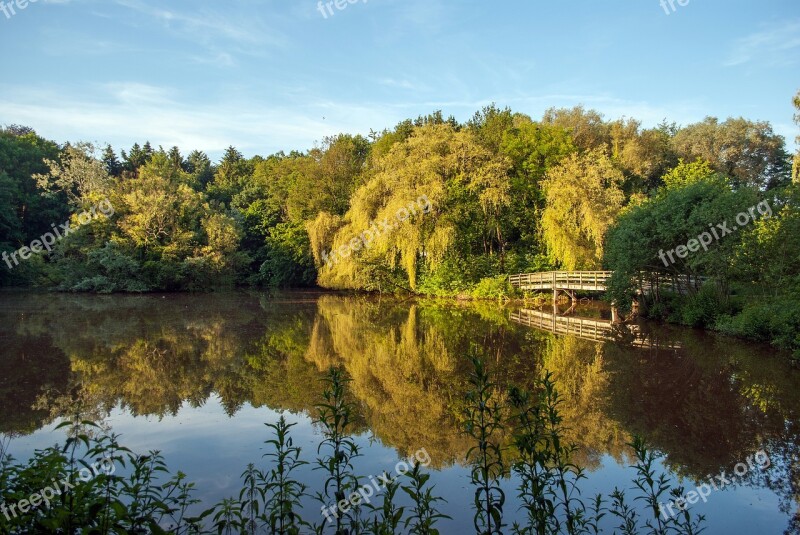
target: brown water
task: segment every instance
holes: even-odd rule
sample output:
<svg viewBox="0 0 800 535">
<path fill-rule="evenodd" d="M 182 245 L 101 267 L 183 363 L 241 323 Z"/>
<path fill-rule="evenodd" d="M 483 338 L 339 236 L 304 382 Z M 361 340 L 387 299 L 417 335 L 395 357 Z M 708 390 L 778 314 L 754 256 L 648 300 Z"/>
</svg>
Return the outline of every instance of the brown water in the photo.
<svg viewBox="0 0 800 535">
<path fill-rule="evenodd" d="M 60 412 L 69 409 L 77 392 L 92 405 L 95 416 L 123 435 L 122 443 L 138 451 L 161 449 L 173 470 L 182 470 L 198 483 L 199 497 L 208 505 L 239 491 L 238 477 L 248 462 L 260 460 L 267 435 L 262 422 L 274 421 L 280 411 L 290 411 L 300 445 L 312 461 L 319 435 L 309 417 L 319 400 L 321 372 L 333 364 L 346 367 L 360 412 L 357 426 L 365 454 L 356 465 L 362 475 L 380 474 L 402 457 L 424 448 L 431 456 L 437 490 L 449 499 L 443 510 L 455 519 L 443 524 L 443 533 L 471 530 L 471 515 L 464 514 L 472 500 L 464 458 L 469 445 L 458 426 L 470 367 L 467 355 L 475 344 L 487 358 L 498 383 L 528 384 L 546 370 L 553 372 L 565 401 L 562 407 L 571 440 L 579 446 L 575 461 L 588 470 L 583 496 L 632 486 L 630 438 L 637 433 L 666 456 L 662 467 L 689 490 L 711 474 L 732 473 L 734 466 L 764 448 L 772 466 L 751 471 L 694 508 L 708 518 L 706 533 L 796 533 L 800 480 L 798 425 L 800 421 L 800 373 L 771 348 L 686 329 L 653 325 L 613 329 L 571 319 L 570 328 L 580 327 L 579 336 L 554 334 L 542 329 L 566 321 L 491 303 L 405 301 L 296 292 L 276 294 L 238 293 L 101 297 L 0 292 L 0 432 L 13 436 L 12 451 L 19 457 L 64 438 L 54 427 Z M 568 313 L 597 320 L 607 316 L 605 311 L 589 305 Z M 315 487 L 320 473 L 307 472 L 307 484 Z M 522 316 L 530 326 L 532 313 L 539 328 L 519 324 Z M 509 520 L 517 514 L 514 504 L 506 509 Z M 513 496 L 515 481 L 506 482 Z M 309 516 L 320 507 L 311 503 Z"/>
</svg>

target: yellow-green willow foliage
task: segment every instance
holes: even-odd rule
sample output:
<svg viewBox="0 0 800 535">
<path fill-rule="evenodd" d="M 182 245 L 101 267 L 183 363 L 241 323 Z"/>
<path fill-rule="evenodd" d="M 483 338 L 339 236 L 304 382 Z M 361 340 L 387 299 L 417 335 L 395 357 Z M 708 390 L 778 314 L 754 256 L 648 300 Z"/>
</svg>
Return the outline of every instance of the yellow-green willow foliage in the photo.
<svg viewBox="0 0 800 535">
<path fill-rule="evenodd" d="M 326 245 L 331 243 L 337 231 L 343 224 L 341 217 L 324 211 L 318 214 L 316 218 L 307 222 L 306 227 L 309 237 L 313 256 L 317 265 L 322 265 L 324 262 L 322 256 L 326 251 L 325 249 Z"/>
<path fill-rule="evenodd" d="M 604 237 L 609 226 L 614 223 L 622 208 L 625 198 L 622 188 L 624 177 L 602 150 L 594 150 L 581 155 L 575 154 L 568 157 L 560 164 L 549 171 L 543 185 L 547 204 L 542 217 L 542 234 L 552 260 L 568 270 L 600 268 L 602 264 Z"/>
<path fill-rule="evenodd" d="M 352 379 L 349 388 L 359 402 L 361 410 L 376 436 L 387 444 L 407 453 L 424 446 L 430 453 L 436 466 L 446 465 L 463 458 L 470 444 L 460 428 L 455 405 L 463 396 L 466 380 L 465 361 L 452 350 L 452 340 L 437 326 L 423 319 L 421 309 L 415 305 L 383 306 L 368 300 L 323 296 L 319 301 L 319 312 L 306 358 L 322 369 L 333 364 L 342 364 Z"/>
<path fill-rule="evenodd" d="M 397 143 L 386 153 L 375 159 L 370 179 L 353 194 L 350 207 L 342 220 L 324 211 L 307 225 L 315 260 L 319 267 L 318 283 L 324 287 L 346 289 L 393 289 L 397 286 L 416 289 L 419 267 L 435 269 L 452 249 L 458 238 L 458 226 L 464 224 L 464 215 L 482 212 L 484 224 L 500 236 L 498 218 L 501 210 L 510 203 L 508 170 L 509 164 L 505 157 L 493 154 L 478 144 L 473 134 L 465 130 L 458 131 L 448 124 L 429 124 L 416 129 L 408 139 Z"/>
<path fill-rule="evenodd" d="M 553 373 L 559 393 L 563 396 L 564 402 L 560 407 L 567 431 L 565 437 L 580 446 L 577 456 L 580 465 L 590 469 L 600 467 L 602 454 L 608 453 L 619 461 L 630 461 L 630 450 L 626 445 L 632 437 L 620 424 L 609 415 L 610 375 L 606 369 L 603 343 L 585 340 L 570 336 L 552 336 L 542 354 L 542 369 Z"/>
</svg>

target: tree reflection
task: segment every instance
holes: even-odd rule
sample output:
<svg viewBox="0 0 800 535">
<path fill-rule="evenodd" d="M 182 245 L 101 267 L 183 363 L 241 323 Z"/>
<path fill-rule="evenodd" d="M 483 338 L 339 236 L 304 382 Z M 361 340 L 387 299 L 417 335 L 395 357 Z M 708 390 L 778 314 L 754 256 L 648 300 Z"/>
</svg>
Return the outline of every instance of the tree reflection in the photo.
<svg viewBox="0 0 800 535">
<path fill-rule="evenodd" d="M 79 387 L 82 400 L 94 400 L 98 414 L 119 405 L 136 415 L 175 415 L 185 402 L 198 407 L 217 394 L 230 416 L 247 404 L 310 414 L 319 401 L 321 373 L 332 365 L 343 365 L 352 379 L 351 393 L 361 412 L 359 426 L 405 455 L 425 446 L 437 467 L 462 462 L 469 445 L 459 426 L 470 366 L 466 357 L 474 343 L 480 347 L 497 383 L 529 385 L 546 370 L 552 371 L 565 401 L 562 410 L 571 440 L 579 445 L 577 463 L 591 470 L 599 467 L 605 454 L 626 465 L 631 459 L 626 443 L 637 433 L 666 455 L 671 471 L 697 480 L 728 469 L 764 446 L 774 462 L 766 478 L 754 476 L 748 484 L 769 486 L 781 496 L 786 513 L 796 509 L 798 496 L 798 423 L 800 419 L 800 380 L 785 361 L 756 346 L 682 329 L 642 326 L 649 339 L 665 341 L 649 349 L 559 336 L 510 323 L 508 310 L 493 304 L 428 301 L 405 302 L 364 297 L 303 294 L 274 295 L 238 294 L 90 298 L 70 296 L 13 296 L 5 300 L 0 323 L 5 346 L 0 393 L 0 432 L 29 433 L 48 421 L 48 411 L 31 409 L 38 395 L 50 391 L 55 399 Z"/>
</svg>

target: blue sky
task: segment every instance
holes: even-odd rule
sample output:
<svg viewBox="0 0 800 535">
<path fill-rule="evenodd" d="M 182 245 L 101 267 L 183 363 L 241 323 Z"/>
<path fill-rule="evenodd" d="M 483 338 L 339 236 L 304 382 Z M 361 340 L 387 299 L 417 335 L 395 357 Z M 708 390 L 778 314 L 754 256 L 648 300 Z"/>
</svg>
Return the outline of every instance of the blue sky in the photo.
<svg viewBox="0 0 800 535">
<path fill-rule="evenodd" d="M 800 0 L 691 0 L 667 14 L 657 0 L 360 0 L 324 17 L 313 0 L 39 0 L 8 18 L 0 10 L 0 124 L 25 124 L 57 142 L 85 140 L 127 149 L 135 141 L 207 151 L 215 159 L 231 143 L 248 156 L 311 147 L 325 136 L 343 132 L 363 134 L 393 126 L 400 120 L 440 109 L 462 121 L 490 102 L 539 118 L 545 109 L 583 104 L 610 117 L 635 117 L 650 127 L 665 118 L 684 125 L 709 115 L 767 120 L 795 149 L 791 99 L 800 87 Z"/>
</svg>

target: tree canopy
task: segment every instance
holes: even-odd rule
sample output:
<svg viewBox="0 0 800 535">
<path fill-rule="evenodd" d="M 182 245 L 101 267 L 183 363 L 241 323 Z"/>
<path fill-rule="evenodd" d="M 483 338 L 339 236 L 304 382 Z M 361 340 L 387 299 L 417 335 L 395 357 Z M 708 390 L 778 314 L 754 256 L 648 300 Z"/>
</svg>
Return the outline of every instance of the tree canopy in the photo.
<svg viewBox="0 0 800 535">
<path fill-rule="evenodd" d="M 234 285 L 301 286 L 449 295 L 469 292 L 478 284 L 509 273 L 556 269 L 597 269 L 614 265 L 627 254 L 619 236 L 639 242 L 624 226 L 643 225 L 648 217 L 696 201 L 702 204 L 723 190 L 706 182 L 725 184 L 725 195 L 763 198 L 778 194 L 791 182 L 790 159 L 783 140 L 768 123 L 732 118 L 722 121 L 712 117 L 683 127 L 666 122 L 647 129 L 634 118 L 606 119 L 600 112 L 582 107 L 547 110 L 540 119 L 490 104 L 463 123 L 437 112 L 400 122 L 393 128 L 363 136 L 346 134 L 327 137 L 308 151 L 248 157 L 235 147 L 227 147 L 218 163 L 191 147 L 155 147 L 147 141 L 123 150 L 80 143 L 59 146 L 26 127 L 12 126 L 0 130 L 0 249 L 8 254 L 29 245 L 53 227 L 106 200 L 114 206 L 113 216 L 79 227 L 44 253 L 20 265 L 0 263 L 0 285 L 46 285 L 68 290 L 123 291 L 206 289 Z M 673 240 L 694 230 L 684 225 L 673 235 L 659 229 L 656 237 Z M 719 270 L 744 272 L 720 259 Z M 671 217 L 654 225 L 678 225 L 680 217 Z M 653 254 L 640 246 L 629 254 Z"/>
</svg>

